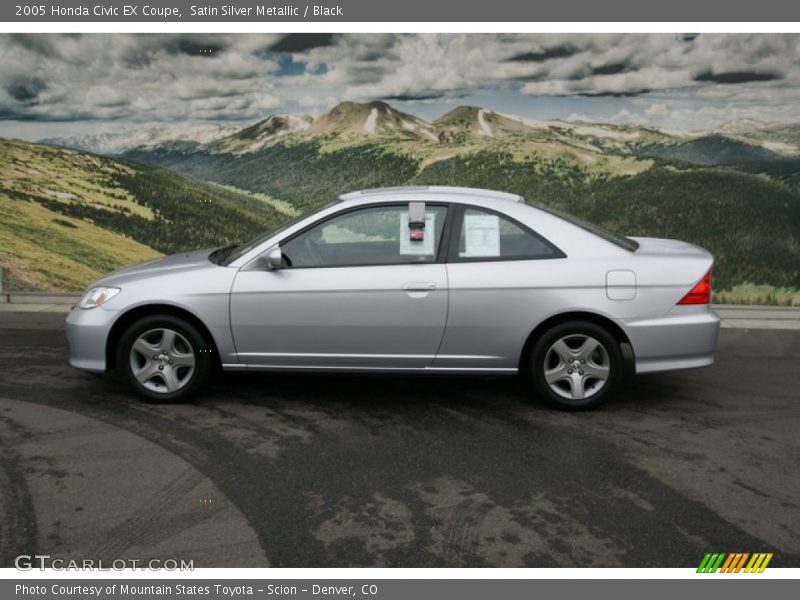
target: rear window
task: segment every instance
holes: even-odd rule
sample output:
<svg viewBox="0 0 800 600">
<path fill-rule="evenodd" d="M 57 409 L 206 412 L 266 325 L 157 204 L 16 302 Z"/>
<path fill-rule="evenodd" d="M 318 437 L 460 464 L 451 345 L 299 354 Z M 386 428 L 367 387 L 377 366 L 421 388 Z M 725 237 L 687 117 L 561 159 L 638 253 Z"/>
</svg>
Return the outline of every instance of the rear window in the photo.
<svg viewBox="0 0 800 600">
<path fill-rule="evenodd" d="M 631 252 L 635 252 L 639 247 L 639 243 L 627 237 L 617 234 L 597 225 L 568 213 L 535 202 L 527 201 L 531 206 L 558 217 L 614 244 L 622 248 Z"/>
</svg>

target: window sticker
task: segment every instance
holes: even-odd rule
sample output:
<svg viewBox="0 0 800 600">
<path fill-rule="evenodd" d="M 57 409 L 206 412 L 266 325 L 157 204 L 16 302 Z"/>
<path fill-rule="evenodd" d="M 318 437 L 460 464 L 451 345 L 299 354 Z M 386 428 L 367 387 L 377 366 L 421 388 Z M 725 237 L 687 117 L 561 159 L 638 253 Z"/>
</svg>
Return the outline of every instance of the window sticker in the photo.
<svg viewBox="0 0 800 600">
<path fill-rule="evenodd" d="M 435 254 L 434 245 L 435 220 L 436 214 L 433 212 L 425 212 L 425 230 L 427 233 L 421 241 L 411 241 L 409 234 L 409 216 L 407 212 L 402 212 L 400 220 L 400 255 L 416 255 L 429 256 Z"/>
<path fill-rule="evenodd" d="M 479 214 L 481 215 L 464 215 L 464 234 L 465 244 L 464 251 L 460 253 L 460 257 L 493 257 L 500 256 L 500 243 L 499 220 L 497 215 Z"/>
<path fill-rule="evenodd" d="M 420 242 L 424 240 L 425 234 L 425 202 L 411 202 L 408 207 L 409 223 L 409 239 L 413 242 Z"/>
</svg>

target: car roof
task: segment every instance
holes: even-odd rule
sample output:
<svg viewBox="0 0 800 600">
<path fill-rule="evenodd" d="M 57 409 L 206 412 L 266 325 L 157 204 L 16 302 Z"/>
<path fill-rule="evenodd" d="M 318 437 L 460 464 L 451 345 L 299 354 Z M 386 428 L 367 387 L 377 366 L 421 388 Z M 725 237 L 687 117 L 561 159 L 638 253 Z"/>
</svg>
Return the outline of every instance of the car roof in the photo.
<svg viewBox="0 0 800 600">
<path fill-rule="evenodd" d="M 449 186 L 399 186 L 367 189 L 347 193 L 339 196 L 339 201 L 344 202 L 368 199 L 377 202 L 397 200 L 397 196 L 406 196 L 412 194 L 420 199 L 449 201 L 455 199 L 452 197 L 469 197 L 486 201 L 515 202 L 525 202 L 522 197 L 512 193 L 473 188 Z"/>
</svg>

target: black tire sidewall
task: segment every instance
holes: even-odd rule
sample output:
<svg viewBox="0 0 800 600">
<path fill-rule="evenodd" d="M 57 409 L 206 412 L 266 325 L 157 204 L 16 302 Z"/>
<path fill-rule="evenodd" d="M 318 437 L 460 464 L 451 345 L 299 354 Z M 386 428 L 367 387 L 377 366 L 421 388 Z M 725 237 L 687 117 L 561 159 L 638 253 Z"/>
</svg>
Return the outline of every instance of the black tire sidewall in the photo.
<svg viewBox="0 0 800 600">
<path fill-rule="evenodd" d="M 556 325 L 547 331 L 535 342 L 530 357 L 530 376 L 536 393 L 552 406 L 561 410 L 576 411 L 592 409 L 603 403 L 611 396 L 618 385 L 624 371 L 624 361 L 619 342 L 614 337 L 608 330 L 599 325 L 585 321 L 570 321 Z M 547 350 L 559 339 L 574 334 L 580 334 L 593 337 L 603 345 L 608 353 L 610 364 L 610 374 L 602 389 L 592 396 L 584 400 L 570 400 L 562 397 L 550 389 L 544 378 L 544 361 Z"/>
<path fill-rule="evenodd" d="M 128 327 L 121 337 L 117 350 L 117 366 L 123 379 L 134 391 L 148 402 L 159 403 L 176 403 L 186 401 L 201 388 L 212 368 L 213 362 L 211 350 L 208 343 L 196 327 L 182 318 L 169 315 L 153 315 L 138 320 Z M 158 328 L 166 328 L 174 330 L 186 338 L 190 343 L 195 354 L 195 369 L 189 382 L 183 388 L 171 393 L 159 393 L 148 389 L 141 385 L 131 371 L 129 356 L 132 345 L 141 334 L 149 330 Z"/>
</svg>

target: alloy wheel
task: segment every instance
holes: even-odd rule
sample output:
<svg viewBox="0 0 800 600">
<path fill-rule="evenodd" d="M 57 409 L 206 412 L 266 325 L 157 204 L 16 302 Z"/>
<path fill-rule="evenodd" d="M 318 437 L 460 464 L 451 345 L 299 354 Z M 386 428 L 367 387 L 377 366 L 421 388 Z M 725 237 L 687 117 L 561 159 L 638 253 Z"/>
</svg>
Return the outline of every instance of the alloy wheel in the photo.
<svg viewBox="0 0 800 600">
<path fill-rule="evenodd" d="M 573 400 L 582 400 L 590 398 L 598 393 L 608 381 L 611 370 L 611 362 L 608 350 L 596 339 L 586 334 L 572 334 L 560 338 L 549 347 L 545 355 L 544 364 L 544 378 L 551 390 L 563 398 Z"/>
<path fill-rule="evenodd" d="M 194 351 L 187 338 L 174 330 L 167 328 L 155 328 L 142 333 L 132 344 L 129 356 L 131 372 L 136 380 L 145 388 L 153 392 L 164 394 L 172 393 L 186 386 L 191 380 L 195 370 L 196 359 Z"/>
</svg>

